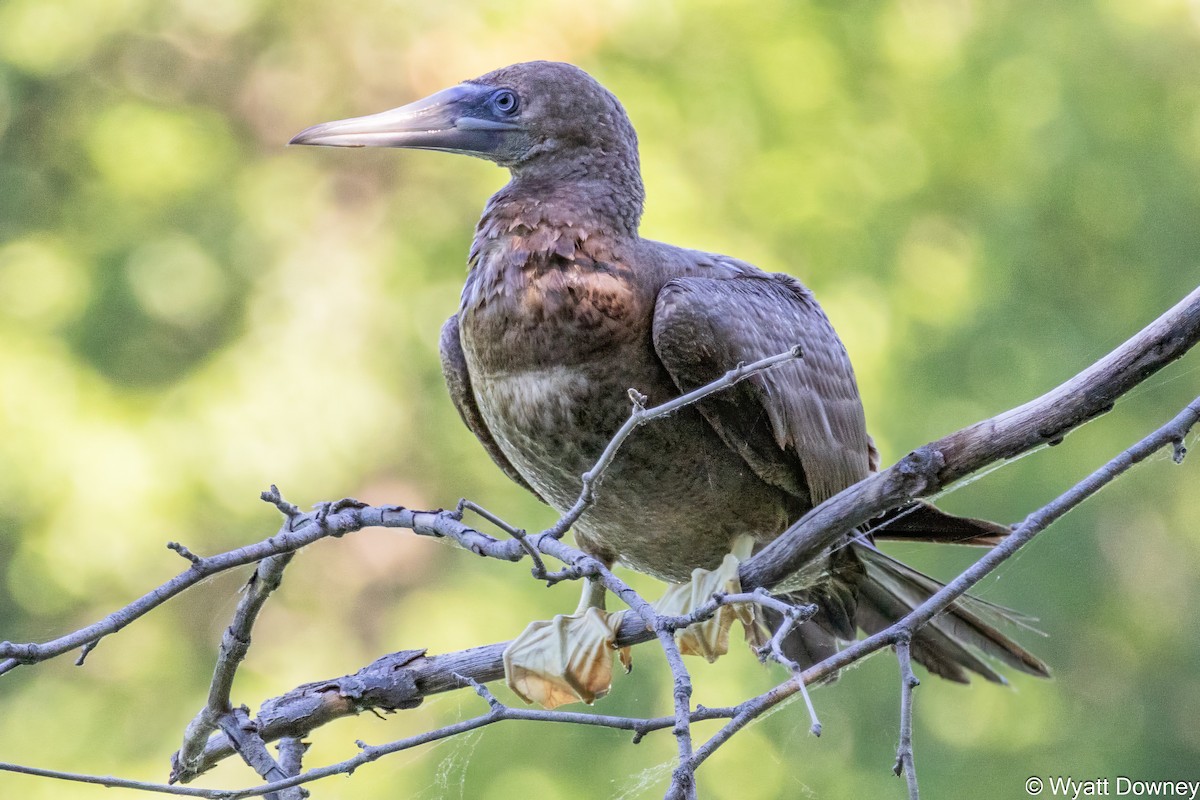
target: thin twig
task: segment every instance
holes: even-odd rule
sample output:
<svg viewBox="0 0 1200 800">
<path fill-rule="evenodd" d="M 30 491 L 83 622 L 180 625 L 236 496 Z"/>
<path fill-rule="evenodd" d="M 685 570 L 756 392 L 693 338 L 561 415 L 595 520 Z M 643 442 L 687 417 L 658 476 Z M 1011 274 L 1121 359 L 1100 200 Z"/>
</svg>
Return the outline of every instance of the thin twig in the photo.
<svg viewBox="0 0 1200 800">
<path fill-rule="evenodd" d="M 787 668 L 793 675 L 802 672 L 801 665 L 789 658 L 783 651 L 783 643 L 789 636 L 796 626 L 812 618 L 820 610 L 815 604 L 796 605 L 775 600 L 783 606 L 781 623 L 769 640 L 759 652 L 760 658 L 768 657 Z M 813 702 L 806 686 L 802 681 L 798 687 L 810 719 L 810 732 L 818 738 L 822 732 L 822 727 Z M 768 593 L 760 588 L 754 591 L 755 595 Z"/>
<path fill-rule="evenodd" d="M 997 460 L 1012 458 L 1046 444 L 1061 441 L 1069 432 L 1111 409 L 1118 398 L 1168 364 L 1181 357 L 1200 339 L 1200 288 L 1196 289 L 1172 308 L 1106 356 L 1055 389 L 1019 407 L 973 425 L 913 451 L 890 468 L 865 479 L 809 511 L 780 536 L 742 564 L 739 571 L 743 587 L 773 586 L 813 559 L 847 532 L 894 508 L 929 495 Z"/>
<path fill-rule="evenodd" d="M 186 728 L 181 746 L 172 767 L 172 776 L 193 775 L 201 759 L 209 736 L 232 709 L 231 698 L 232 685 L 238 668 L 248 652 L 251 642 L 251 631 L 268 597 L 280 584 L 284 570 L 294 556 L 294 551 L 263 559 L 251 577 L 239 602 L 232 621 L 222 638 L 206 704 Z M 285 516 L 290 527 L 301 514 L 296 506 L 285 501 L 276 485 L 262 494 L 262 500 L 274 504 Z M 314 518 L 317 528 L 328 529 L 328 516 L 333 504 L 322 504 Z M 195 565 L 203 562 L 188 552 L 186 556 Z M 363 504 L 343 504 L 341 508 L 361 508 Z M 186 548 L 175 546 L 181 555 L 185 554 Z"/>
<path fill-rule="evenodd" d="M 685 615 L 659 615 L 659 624 L 672 630 L 679 630 L 689 626 L 712 618 L 721 607 L 742 604 L 754 604 L 770 607 L 786 617 L 794 616 L 807 619 L 817 612 L 816 606 L 797 606 L 775 597 L 766 590 L 760 588 L 751 592 L 729 593 L 717 592 L 706 602 Z"/>
<path fill-rule="evenodd" d="M 673 730 L 677 745 L 679 764 L 672 778 L 672 797 L 688 800 L 695 798 L 694 769 L 691 765 L 692 743 L 690 723 L 692 712 L 691 703 L 692 683 L 674 635 L 675 628 L 671 627 L 646 600 L 598 560 L 564 543 L 549 532 L 536 536 L 535 545 L 539 550 L 576 568 L 589 577 L 594 577 L 627 605 L 658 638 L 673 676 L 673 693 L 675 724 Z"/>
<path fill-rule="evenodd" d="M 911 648 L 911 635 L 906 632 L 897 635 L 895 646 L 900 674 L 901 698 L 899 726 L 899 740 L 894 771 L 897 776 L 904 775 L 907 785 L 909 800 L 919 800 L 919 794 L 912 742 L 913 708 L 913 691 L 919 682 L 912 669 Z"/>
<path fill-rule="evenodd" d="M 339 774 L 349 774 L 359 767 L 380 757 L 444 739 L 491 724 L 504 721 L 518 721 L 581 725 L 633 732 L 636 741 L 648 733 L 675 727 L 675 717 L 638 718 L 552 710 L 517 708 L 496 702 L 500 708 L 489 706 L 489 713 L 434 730 L 374 747 L 364 746 L 360 753 L 350 759 L 257 786 L 240 789 L 203 789 L 44 769 L 0 762 L 0 770 L 49 778 L 174 795 L 207 798 L 211 800 L 231 800 L 266 795 Z M 734 712 L 734 708 L 698 708 L 691 713 L 689 722 L 730 718 Z M 465 677 L 459 685 L 473 685 Z M 486 700 L 491 692 L 482 695 Z M 281 769 L 284 761 L 281 755 Z"/>
<path fill-rule="evenodd" d="M 858 641 L 756 698 L 739 705 L 733 718 L 707 742 L 696 750 L 693 760 L 698 765 L 738 730 L 773 706 L 785 700 L 804 687 L 836 674 L 840 670 L 887 646 L 895 645 L 901 636 L 910 635 L 938 615 L 1048 526 L 1093 495 L 1106 485 L 1159 450 L 1182 440 L 1200 419 L 1200 396 L 1168 423 L 1119 454 L 1102 467 L 1046 505 L 1031 514 L 1001 543 L 903 618 L 882 631 Z"/>
<path fill-rule="evenodd" d="M 539 553 L 527 540 L 527 532 L 523 529 L 514 526 L 484 507 L 466 498 L 461 498 L 457 506 L 457 510 L 460 516 L 464 510 L 469 510 L 500 528 L 511 536 L 521 545 L 522 549 L 533 561 L 532 573 L 535 578 L 544 579 L 548 573 Z"/>
<path fill-rule="evenodd" d="M 789 603 L 773 596 L 765 589 L 760 588 L 753 591 L 733 594 L 717 593 L 706 603 L 685 616 L 660 616 L 660 624 L 672 630 L 678 630 L 711 618 L 722 606 L 751 603 L 771 608 L 781 614 L 781 623 L 767 642 L 756 651 L 761 660 L 772 659 L 794 673 L 801 670 L 800 666 L 783 653 L 782 644 L 798 624 L 808 620 L 820 610 L 814 604 L 800 605 Z M 800 688 L 810 719 L 810 730 L 816 737 L 821 735 L 822 727 L 807 689 L 801 684 Z"/>
<path fill-rule="evenodd" d="M 484 507 L 466 498 L 461 498 L 458 503 L 456 509 L 460 516 L 464 511 L 468 510 L 483 518 L 515 538 L 524 535 L 524 531 L 512 525 L 496 514 Z"/>
<path fill-rule="evenodd" d="M 208 557 L 129 604 L 93 624 L 52 640 L 40 643 L 24 643 L 0 642 L 0 676 L 20 666 L 48 660 L 117 632 L 172 598 L 214 575 L 277 555 L 295 551 L 325 537 L 336 537 L 368 527 L 407 528 L 419 535 L 450 539 L 471 552 L 508 561 L 520 561 L 524 552 L 517 541 L 501 542 L 454 519 L 452 513 L 440 511 L 420 511 L 394 506 L 346 508 L 327 515 L 324 526 L 316 525 L 314 512 L 291 517 L 277 533 L 265 540 L 217 555 Z"/>
<path fill-rule="evenodd" d="M 178 542 L 171 541 L 167 543 L 167 549 L 172 550 L 195 566 L 202 563 L 203 559 L 199 556 L 193 553 L 189 548 Z"/>
<path fill-rule="evenodd" d="M 232 800 L 237 793 L 226 790 L 214 790 L 141 781 L 115 777 L 46 769 L 5 762 L 0 762 L 0 771 L 66 781 L 147 792 L 181 796 L 207 798 L 211 800 Z"/>
<path fill-rule="evenodd" d="M 99 644 L 100 639 L 95 639 L 84 644 L 80 650 L 80 653 L 76 661 L 74 662 L 75 666 L 80 667 L 84 665 L 88 656 Z"/>
<path fill-rule="evenodd" d="M 594 502 L 594 490 L 619 449 L 636 428 L 654 420 L 671 414 L 708 396 L 730 387 L 750 376 L 802 357 L 801 347 L 797 345 L 787 352 L 775 355 L 747 364 L 739 364 L 712 382 L 652 408 L 644 407 L 646 398 L 631 388 L 632 411 L 629 417 L 613 436 L 593 466 L 582 475 L 582 489 L 574 505 L 546 532 L 560 539 Z"/>
<path fill-rule="evenodd" d="M 172 769 L 172 775 L 192 774 L 200 762 L 209 736 L 219 723 L 222 717 L 230 712 L 232 686 L 238 668 L 248 652 L 251 642 L 251 631 L 268 597 L 280 584 L 283 572 L 294 556 L 294 551 L 263 559 L 251 577 L 237 607 L 232 621 L 223 634 L 206 704 L 185 729 L 183 741 Z M 323 528 L 327 521 L 328 505 L 318 519 Z M 274 496 L 283 504 L 277 490 Z"/>
</svg>

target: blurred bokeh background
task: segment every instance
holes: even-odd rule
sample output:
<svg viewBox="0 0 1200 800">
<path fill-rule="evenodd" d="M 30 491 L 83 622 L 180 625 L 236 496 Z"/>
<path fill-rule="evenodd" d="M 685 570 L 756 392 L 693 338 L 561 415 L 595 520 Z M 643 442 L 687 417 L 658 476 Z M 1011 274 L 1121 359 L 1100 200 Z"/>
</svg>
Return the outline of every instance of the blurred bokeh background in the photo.
<svg viewBox="0 0 1200 800">
<path fill-rule="evenodd" d="M 0 4 L 0 640 L 43 640 L 93 621 L 182 569 L 167 540 L 210 554 L 269 536 L 279 520 L 256 496 L 271 482 L 302 506 L 347 495 L 417 507 L 449 506 L 465 495 L 530 529 L 553 517 L 504 478 L 457 419 L 441 383 L 436 346 L 439 323 L 455 309 L 473 224 L 486 197 L 507 179 L 495 166 L 438 153 L 285 149 L 289 136 L 316 121 L 380 111 L 510 62 L 549 57 L 582 65 L 623 99 L 640 134 L 648 194 L 646 236 L 732 254 L 799 277 L 814 289 L 849 346 L 885 463 L 924 442 L 1036 396 L 1101 356 L 1200 283 L 1200 5 L 1182 0 L 793 2 L 492 1 L 6 0 Z M 981 587 L 982 596 L 1035 614 L 1047 636 L 1023 639 L 1055 668 L 1055 681 L 960 687 L 928 679 L 917 694 L 916 756 L 928 797 L 1019 798 L 1027 775 L 1200 780 L 1200 515 L 1195 462 L 1177 468 L 1164 454 L 1077 510 Z M 522 565 L 494 564 L 401 532 L 370 531 L 313 546 L 296 560 L 266 612 L 234 696 L 251 707 L 302 682 L 344 674 L 395 648 L 451 650 L 511 637 L 531 620 L 574 607 L 576 587 L 541 588 Z M 161 781 L 185 723 L 203 702 L 218 639 L 246 570 L 207 583 L 101 644 L 81 669 L 68 657 L 0 677 L 0 760 Z M 674 742 L 661 733 L 634 747 L 617 732 L 511 724 L 371 765 L 354 776 L 313 786 L 316 798 L 654 797 L 666 786 Z M 881 654 L 814 695 L 826 732 L 814 740 L 801 706 L 789 706 L 736 737 L 700 773 L 706 798 L 901 797 L 903 786 L 891 775 L 898 707 L 895 659 Z M 1195 353 L 1075 435 L 943 497 L 947 509 L 1015 522 L 1167 418 L 1198 392 Z M 378 744 L 484 710 L 479 699 L 462 693 L 392 717 L 348 720 L 316 732 L 309 766 L 350 757 L 356 737 Z M 670 711 L 668 672 L 651 647 L 642 647 L 602 711 L 650 716 Z M 719 706 L 764 689 L 783 677 L 739 651 L 713 666 L 696 663 L 697 702 Z M 114 792 L 0 773 L 0 797 L 109 798 Z M 946 579 L 978 553 L 912 547 L 892 551 Z M 256 776 L 232 762 L 203 779 L 210 786 L 251 786 Z"/>
</svg>

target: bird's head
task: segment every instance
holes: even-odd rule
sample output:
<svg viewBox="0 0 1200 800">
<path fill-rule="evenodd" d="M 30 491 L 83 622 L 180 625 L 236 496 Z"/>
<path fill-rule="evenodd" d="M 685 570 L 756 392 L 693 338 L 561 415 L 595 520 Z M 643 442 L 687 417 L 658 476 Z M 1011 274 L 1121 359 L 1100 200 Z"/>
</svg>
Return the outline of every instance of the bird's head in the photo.
<svg viewBox="0 0 1200 800">
<path fill-rule="evenodd" d="M 614 160 L 622 160 L 637 171 L 637 139 L 621 103 L 587 73 L 569 64 L 552 62 L 531 62 L 508 66 L 444 90 L 416 102 L 378 114 L 318 124 L 298 133 L 289 143 L 349 147 L 396 147 L 456 152 L 492 160 L 519 175 L 562 178 Z"/>
</svg>

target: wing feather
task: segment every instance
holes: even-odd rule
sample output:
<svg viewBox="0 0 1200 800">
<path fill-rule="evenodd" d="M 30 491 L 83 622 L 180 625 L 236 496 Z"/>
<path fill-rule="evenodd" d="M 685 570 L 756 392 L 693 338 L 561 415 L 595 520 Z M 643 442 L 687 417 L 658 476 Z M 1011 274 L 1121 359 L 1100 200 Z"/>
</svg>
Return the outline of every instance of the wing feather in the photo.
<svg viewBox="0 0 1200 800">
<path fill-rule="evenodd" d="M 761 479 L 816 504 L 868 475 L 870 442 L 854 376 L 846 351 L 826 316 L 808 290 L 789 275 L 750 273 L 731 278 L 686 277 L 669 281 L 657 295 L 653 332 L 655 351 L 681 391 L 689 391 L 710 382 L 739 363 L 748 363 L 801 345 L 803 358 L 754 377 L 703 402 L 699 409 L 729 447 L 739 453 Z"/>
</svg>

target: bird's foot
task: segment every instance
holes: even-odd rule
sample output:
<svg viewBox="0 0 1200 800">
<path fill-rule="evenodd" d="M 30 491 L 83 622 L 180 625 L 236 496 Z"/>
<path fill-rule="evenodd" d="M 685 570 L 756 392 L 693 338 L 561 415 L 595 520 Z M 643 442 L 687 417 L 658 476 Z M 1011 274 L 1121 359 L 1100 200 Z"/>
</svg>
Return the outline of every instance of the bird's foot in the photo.
<svg viewBox="0 0 1200 800">
<path fill-rule="evenodd" d="M 739 603 L 719 606 L 711 617 L 676 631 L 676 639 L 682 655 L 701 655 L 711 663 L 728 652 L 730 628 L 735 620 L 742 622 L 747 643 L 753 648 L 759 647 L 769 639 L 756 603 Z M 694 569 L 690 582 L 672 585 L 654 605 L 658 613 L 667 616 L 687 617 L 710 602 L 715 595 L 738 594 L 741 590 L 738 569 L 741 560 L 750 554 L 753 542 L 749 537 L 742 537 L 735 545 L 733 552 L 727 555 L 716 570 Z"/>
<path fill-rule="evenodd" d="M 511 689 L 527 703 L 538 703 L 549 710 L 567 703 L 582 701 L 589 704 L 608 693 L 612 680 L 612 657 L 616 635 L 625 612 L 621 611 L 610 614 L 599 608 L 590 607 L 574 615 L 557 615 L 551 620 L 534 621 L 505 649 L 503 656 L 506 681 Z M 623 648 L 620 655 L 627 673 L 630 667 L 628 648 Z"/>
</svg>

